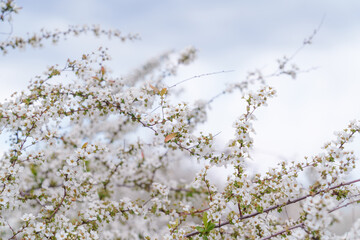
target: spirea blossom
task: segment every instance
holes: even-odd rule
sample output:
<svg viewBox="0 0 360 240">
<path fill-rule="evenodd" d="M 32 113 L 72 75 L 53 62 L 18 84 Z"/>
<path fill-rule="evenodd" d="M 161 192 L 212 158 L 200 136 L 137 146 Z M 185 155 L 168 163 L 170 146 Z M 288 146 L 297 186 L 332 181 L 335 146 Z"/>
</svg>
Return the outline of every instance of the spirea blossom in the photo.
<svg viewBox="0 0 360 240">
<path fill-rule="evenodd" d="M 150 60 L 133 72 L 120 77 L 113 76 L 106 62 L 112 59 L 105 48 L 67 60 L 64 68 L 59 65 L 49 66 L 42 75 L 36 76 L 25 91 L 14 93 L 11 98 L 0 104 L 0 123 L 3 136 L 8 138 L 8 145 L 0 159 L 0 234 L 5 239 L 191 239 L 338 239 L 357 239 L 359 235 L 359 221 L 355 222 L 348 235 L 338 236 L 328 229 L 337 221 L 337 213 L 342 209 L 359 201 L 360 190 L 356 184 L 360 179 L 351 174 L 358 161 L 355 152 L 347 145 L 360 133 L 360 121 L 353 120 L 341 131 L 336 132 L 333 140 L 326 143 L 319 154 L 307 157 L 301 162 L 281 162 L 275 167 L 263 174 L 253 173 L 248 164 L 253 158 L 257 113 L 267 106 L 277 94 L 267 76 L 275 77 L 283 74 L 295 79 L 299 70 L 288 58 L 280 59 L 275 73 L 267 75 L 258 70 L 249 73 L 247 78 L 221 90 L 214 98 L 189 103 L 179 100 L 176 96 L 184 82 L 193 78 L 182 80 L 172 86 L 168 84 L 167 77 L 175 77 L 180 66 L 190 64 L 196 57 L 197 50 L 191 46 L 179 52 L 167 52 Z M 209 106 L 220 96 L 232 93 L 240 89 L 239 115 L 233 122 L 233 136 L 225 142 L 226 146 L 221 148 L 216 134 L 202 130 L 198 127 L 207 121 Z M 104 30 L 98 26 L 71 26 L 68 30 L 43 31 L 23 38 L 15 36 L 0 43 L 0 50 L 4 53 L 13 48 L 40 47 L 46 39 L 56 42 L 68 36 L 91 32 L 96 36 L 104 35 L 125 41 L 136 39 L 136 35 L 124 35 L 116 30 Z M 19 10 L 11 1 L 0 1 L 1 17 Z M 229 169 L 227 173 L 219 174 L 218 167 L 225 167 Z M 292 207 L 296 210 L 294 216 L 287 214 Z M 312 176 L 306 181 L 301 178 L 307 174 Z M 71 81 L 61 81 L 71 74 Z"/>
</svg>

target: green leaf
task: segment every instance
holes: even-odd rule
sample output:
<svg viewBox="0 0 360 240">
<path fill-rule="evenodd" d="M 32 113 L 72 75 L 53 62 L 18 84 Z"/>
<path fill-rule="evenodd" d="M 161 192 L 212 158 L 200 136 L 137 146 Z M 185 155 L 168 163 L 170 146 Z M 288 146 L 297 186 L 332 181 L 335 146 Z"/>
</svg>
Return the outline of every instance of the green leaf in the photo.
<svg viewBox="0 0 360 240">
<path fill-rule="evenodd" d="M 205 228 L 207 227 L 208 223 L 207 213 L 206 211 L 203 215 L 203 221 Z"/>
<path fill-rule="evenodd" d="M 208 232 L 209 232 L 213 229 L 214 229 L 216 225 L 214 223 L 210 222 L 209 223 L 209 224 L 206 230 Z"/>
<path fill-rule="evenodd" d="M 34 177 L 36 178 L 37 176 L 37 172 L 38 174 L 37 170 L 37 166 L 35 164 L 31 164 L 30 166 L 30 170 Z"/>
<path fill-rule="evenodd" d="M 262 213 L 263 211 L 263 207 L 259 205 L 257 205 L 256 207 L 255 205 L 255 210 L 256 208 L 257 212 Z"/>
<path fill-rule="evenodd" d="M 202 233 L 206 230 L 204 228 L 200 227 L 196 227 L 196 230 L 200 233 Z"/>
</svg>

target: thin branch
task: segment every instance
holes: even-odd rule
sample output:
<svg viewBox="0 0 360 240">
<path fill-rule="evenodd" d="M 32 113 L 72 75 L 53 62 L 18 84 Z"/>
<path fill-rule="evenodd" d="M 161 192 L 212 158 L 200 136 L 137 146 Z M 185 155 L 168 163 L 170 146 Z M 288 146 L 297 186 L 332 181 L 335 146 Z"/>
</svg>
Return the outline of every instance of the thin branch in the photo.
<svg viewBox="0 0 360 240">
<path fill-rule="evenodd" d="M 290 72 L 288 71 L 284 71 L 285 65 L 286 65 L 294 59 L 298 53 L 302 51 L 306 46 L 311 44 L 313 39 L 315 36 L 319 31 L 325 19 L 325 15 L 324 15 L 321 20 L 319 25 L 318 26 L 308 38 L 304 39 L 303 43 L 302 44 L 290 57 L 285 59 L 281 64 L 282 64 L 282 68 L 279 70 L 281 71 L 277 70 L 273 73 L 265 76 L 260 77 L 259 75 L 257 79 L 254 80 L 261 80 L 265 78 L 277 77 L 278 76 L 284 74 L 290 74 Z M 216 99 L 221 96 L 226 94 L 227 92 L 228 91 L 224 90 L 223 91 L 214 96 L 209 100 L 208 101 L 206 105 L 208 105 L 214 101 Z M 315 67 L 305 70 L 299 70 L 296 72 L 301 73 L 306 73 L 311 71 L 317 69 L 317 67 Z M 192 79 L 191 77 L 190 79 L 186 79 L 180 82 L 181 83 L 188 80 Z M 248 80 L 246 80 L 242 82 L 248 82 Z M 174 86 L 177 85 L 176 83 Z"/>
<path fill-rule="evenodd" d="M 20 228 L 17 232 L 13 232 L 13 236 L 10 237 L 9 240 L 14 239 L 16 239 L 16 236 L 20 233 L 24 231 L 24 229 L 28 227 L 29 226 L 29 222 L 28 221 L 25 225 Z"/>
<path fill-rule="evenodd" d="M 238 219 L 242 220 L 254 217 L 263 213 L 266 213 L 274 210 L 280 207 L 282 207 L 301 201 L 309 197 L 312 197 L 324 192 L 326 192 L 345 186 L 353 184 L 357 182 L 360 182 L 360 178 L 352 181 L 344 183 L 339 184 L 335 186 L 331 187 L 328 188 L 315 193 L 306 195 L 297 199 L 289 200 L 287 202 L 270 207 L 265 209 L 261 212 L 256 212 L 251 214 L 245 215 L 243 216 Z M 219 228 L 226 225 L 230 224 L 230 223 L 229 219 L 221 224 L 218 225 L 214 228 Z M 189 237 L 194 236 L 199 234 L 201 232 L 195 231 L 193 232 L 188 234 L 184 237 Z"/>
<path fill-rule="evenodd" d="M 66 187 L 64 186 L 63 185 L 64 192 L 63 196 L 60 202 L 57 206 L 53 212 L 47 219 L 47 221 L 50 221 L 59 210 L 65 199 L 67 195 Z"/>
<path fill-rule="evenodd" d="M 244 217 L 243 216 L 240 204 L 238 201 L 237 205 L 239 212 L 240 218 Z"/>
<path fill-rule="evenodd" d="M 323 24 L 326 17 L 326 15 L 324 14 L 318 26 L 314 30 L 313 32 L 308 38 L 304 39 L 302 46 L 297 49 L 291 56 L 288 60 L 292 60 L 303 48 L 305 48 L 306 45 L 310 45 L 311 44 L 313 39 L 315 36 L 320 30 Z"/>
<path fill-rule="evenodd" d="M 219 74 L 224 73 L 228 73 L 236 71 L 234 70 L 225 70 L 221 71 L 209 73 L 202 74 L 191 77 L 183 80 L 167 88 L 169 89 L 177 86 L 185 82 L 193 79 L 202 77 L 207 76 Z"/>
<path fill-rule="evenodd" d="M 207 211 L 211 208 L 209 207 L 207 208 L 191 212 L 178 212 L 179 215 L 182 216 L 192 215 L 202 213 Z"/>
<path fill-rule="evenodd" d="M 304 223 L 301 223 L 294 226 L 290 227 L 289 227 L 281 231 L 275 233 L 269 236 L 262 239 L 263 240 L 267 240 L 279 235 L 294 229 L 301 227 L 301 228 L 304 227 Z"/>
<path fill-rule="evenodd" d="M 356 199 L 358 200 L 354 200 L 343 205 L 337 207 L 329 211 L 329 213 L 331 213 L 335 211 L 348 206 L 355 203 L 359 203 L 360 201 L 360 199 Z"/>
</svg>

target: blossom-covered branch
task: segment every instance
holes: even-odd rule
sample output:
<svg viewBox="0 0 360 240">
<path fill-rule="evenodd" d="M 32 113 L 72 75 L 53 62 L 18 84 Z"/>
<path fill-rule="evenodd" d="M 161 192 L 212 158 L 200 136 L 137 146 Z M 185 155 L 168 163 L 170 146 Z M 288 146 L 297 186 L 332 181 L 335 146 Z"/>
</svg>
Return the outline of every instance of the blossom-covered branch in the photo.
<svg viewBox="0 0 360 240">
<path fill-rule="evenodd" d="M 208 120 L 208 105 L 218 98 L 190 103 L 179 101 L 176 95 L 185 82 L 190 83 L 194 79 L 227 72 L 221 71 L 195 75 L 173 84 L 168 84 L 168 77 L 175 77 L 181 66 L 189 64 L 196 59 L 197 50 L 190 46 L 179 52 L 168 51 L 148 61 L 127 75 L 113 76 L 107 63 L 111 58 L 107 49 L 101 48 L 91 53 L 86 53 L 75 59 L 68 59 L 62 68 L 57 65 L 48 67 L 43 74 L 35 77 L 30 83 L 27 90 L 16 93 L 0 104 L 0 127 L 2 136 L 9 140 L 0 159 L 0 235 L 5 239 L 185 239 L 280 239 L 285 237 L 296 239 L 343 238 L 328 230 L 338 217 L 337 213 L 342 209 L 358 202 L 360 191 L 357 185 L 360 179 L 351 180 L 351 173 L 359 160 L 348 144 L 360 133 L 360 121 L 351 121 L 342 131 L 335 133 L 335 139 L 326 143 L 320 153 L 298 162 L 282 162 L 262 175 L 253 173 L 248 164 L 253 157 L 253 152 L 256 116 L 277 94 L 269 79 L 284 75 L 294 78 L 302 71 L 296 66 L 291 64 L 297 52 L 289 58 L 281 58 L 272 74 L 264 74 L 260 71 L 251 72 L 248 78 L 223 89 L 218 96 L 234 93 L 233 89 L 240 89 L 241 100 L 233 104 L 242 112 L 233 123 L 234 135 L 229 138 L 225 147 L 220 147 L 215 134 L 210 131 L 199 131 L 199 126 Z M 122 41 L 136 39 L 136 35 L 122 35 L 119 31 L 105 30 L 95 26 L 82 26 L 60 31 L 45 31 L 23 38 L 14 37 L 0 44 L 0 48 L 4 54 L 11 48 L 22 48 L 28 45 L 38 47 L 47 39 L 56 42 L 67 36 L 75 36 L 86 32 L 118 38 Z M 346 236 L 354 239 L 360 235 L 358 220 Z M 218 174 L 223 184 L 208 175 L 220 172 L 219 167 L 227 167 L 230 172 Z M 288 208 L 296 208 L 295 217 L 284 214 Z M 3 4 L 2 9 L 4 17 L 13 12 Z M 302 178 L 311 172 L 311 177 L 305 182 Z M 313 34 L 303 45 L 310 44 Z"/>
</svg>

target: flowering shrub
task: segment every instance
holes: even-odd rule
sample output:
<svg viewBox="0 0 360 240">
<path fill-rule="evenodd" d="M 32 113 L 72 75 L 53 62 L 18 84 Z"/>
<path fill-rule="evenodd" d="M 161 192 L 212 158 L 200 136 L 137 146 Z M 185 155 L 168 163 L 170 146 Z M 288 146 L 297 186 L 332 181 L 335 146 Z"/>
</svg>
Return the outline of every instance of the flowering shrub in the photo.
<svg viewBox="0 0 360 240">
<path fill-rule="evenodd" d="M 343 236 L 337 236 L 328 229 L 337 219 L 338 210 L 359 201 L 359 188 L 355 185 L 360 179 L 349 179 L 349 174 L 355 166 L 357 159 L 353 152 L 344 148 L 360 130 L 360 121 L 353 121 L 335 136 L 334 140 L 324 145 L 324 152 L 300 162 L 283 162 L 263 175 L 250 175 L 246 163 L 251 157 L 256 112 L 276 96 L 276 90 L 268 85 L 268 78 L 259 72 L 251 73 L 248 79 L 224 89 L 220 94 L 228 94 L 238 89 L 242 95 L 245 106 L 244 112 L 234 123 L 234 138 L 230 139 L 225 149 L 216 149 L 214 145 L 216 138 L 213 134 L 196 133 L 196 127 L 206 121 L 207 107 L 215 98 L 208 102 L 184 103 L 172 98 L 180 83 L 167 87 L 163 79 L 175 75 L 179 66 L 189 64 L 196 56 L 196 50 L 190 47 L 179 53 L 167 53 L 149 62 L 135 73 L 123 78 L 116 78 L 110 75 L 105 63 L 110 59 L 106 49 L 101 48 L 97 51 L 66 62 L 66 67 L 52 66 L 30 83 L 27 91 L 14 94 L 0 105 L 0 123 L 3 136 L 9 136 L 9 147 L 0 158 L 0 233 L 2 239 L 350 239 L 359 239 L 359 221 L 355 222 L 353 228 Z M 97 27 L 70 27 L 67 31 L 43 32 L 24 38 L 12 38 L 0 44 L 0 49 L 4 54 L 11 48 L 21 48 L 27 45 L 40 46 L 45 39 L 56 41 L 62 36 L 90 31 L 98 35 L 106 35 L 119 38 L 123 41 L 135 39 L 134 35 L 123 36 L 120 32 L 103 30 Z M 223 188 L 208 178 L 208 170 L 226 166 L 233 169 L 233 173 L 225 177 L 226 183 Z M 299 71 L 296 66 L 289 66 L 292 58 L 285 58 L 279 61 L 279 69 L 271 76 L 288 75 L 294 78 Z M 296 203 L 301 204 L 296 218 L 284 217 L 281 211 Z M 311 170 L 315 178 L 308 186 L 299 181 L 299 174 Z M 184 166 L 195 158 L 202 168 L 195 174 Z M 2 19 L 10 12 L 6 6 L 13 6 L 13 1 L 1 1 Z M 67 84 L 54 82 L 70 72 L 74 81 Z"/>
</svg>

